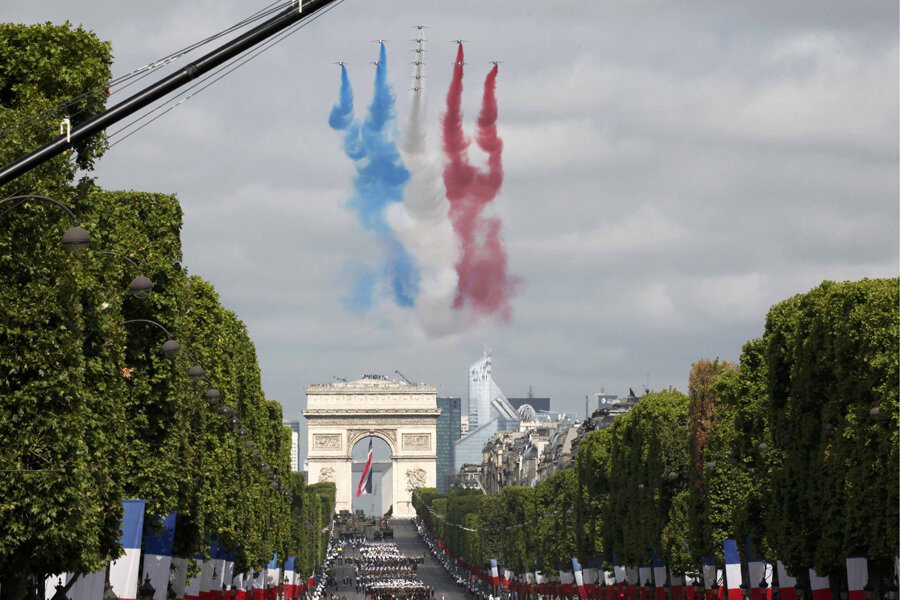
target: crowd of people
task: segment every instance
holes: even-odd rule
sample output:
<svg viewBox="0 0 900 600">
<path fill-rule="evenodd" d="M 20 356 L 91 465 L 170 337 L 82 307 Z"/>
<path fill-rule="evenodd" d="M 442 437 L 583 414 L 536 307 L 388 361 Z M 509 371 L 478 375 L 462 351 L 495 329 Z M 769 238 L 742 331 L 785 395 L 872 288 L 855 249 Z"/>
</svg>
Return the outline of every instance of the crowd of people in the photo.
<svg viewBox="0 0 900 600">
<path fill-rule="evenodd" d="M 417 565 L 422 562 L 422 558 L 408 556 L 401 553 L 395 542 L 366 542 L 359 547 L 359 555 L 350 559 L 354 564 L 356 576 L 357 592 L 365 593 L 367 598 L 378 600 L 388 599 L 421 600 L 430 600 L 434 595 L 434 591 L 422 583 L 416 576 Z"/>
</svg>

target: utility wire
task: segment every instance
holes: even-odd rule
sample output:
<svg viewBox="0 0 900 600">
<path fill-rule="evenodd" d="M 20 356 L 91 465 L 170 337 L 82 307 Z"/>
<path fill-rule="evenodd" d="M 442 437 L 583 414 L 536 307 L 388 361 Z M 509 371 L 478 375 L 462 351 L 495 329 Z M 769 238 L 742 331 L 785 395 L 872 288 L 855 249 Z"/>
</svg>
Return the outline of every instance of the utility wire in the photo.
<svg viewBox="0 0 900 600">
<path fill-rule="evenodd" d="M 159 114 L 110 144 L 110 148 L 121 142 L 171 111 L 210 86 L 270 49 L 291 35 L 317 19 L 343 2 L 345 0 L 339 0 L 314 15 L 308 20 L 299 22 L 273 38 L 246 56 L 236 58 L 203 78 L 185 91 L 190 92 L 198 87 L 196 91 L 185 96 Z M 165 100 L 161 104 L 114 132 L 108 135 L 106 139 L 111 139 L 162 108 L 170 100 Z"/>
<path fill-rule="evenodd" d="M 201 47 L 283 9 L 288 6 L 296 3 L 292 0 L 277 0 L 234 25 L 182 49 L 109 81 L 106 85 L 92 89 L 29 118 L 24 119 L 5 128 L 0 131 L 0 140 L 17 131 L 47 117 L 58 116 L 66 109 L 89 97 L 107 93 L 111 96 L 122 91 L 161 68 L 189 53 Z M 54 130 L 56 125 L 31 134 L 31 139 Z M 70 118 L 75 117 L 86 109 L 82 109 L 67 116 Z M 16 145 L 20 150 L 24 143 L 20 143 Z"/>
</svg>

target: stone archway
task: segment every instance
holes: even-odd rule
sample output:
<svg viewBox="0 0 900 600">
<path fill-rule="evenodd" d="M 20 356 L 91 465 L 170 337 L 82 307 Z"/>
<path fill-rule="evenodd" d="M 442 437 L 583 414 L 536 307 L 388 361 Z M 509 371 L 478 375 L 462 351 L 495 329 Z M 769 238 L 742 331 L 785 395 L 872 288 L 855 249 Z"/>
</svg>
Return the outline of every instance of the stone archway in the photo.
<svg viewBox="0 0 900 600">
<path fill-rule="evenodd" d="M 336 511 L 350 510 L 355 487 L 352 475 L 352 449 L 357 442 L 368 436 L 378 437 L 387 443 L 391 451 L 390 481 L 383 482 L 383 508 L 392 504 L 395 517 L 412 517 L 415 513 L 411 501 L 413 491 L 420 487 L 436 487 L 436 422 L 440 412 L 436 405 L 436 386 L 420 384 L 408 385 L 372 376 L 356 381 L 308 386 L 307 391 L 307 407 L 301 412 L 307 420 L 308 430 L 307 472 L 309 482 L 334 481 L 336 485 Z"/>
</svg>

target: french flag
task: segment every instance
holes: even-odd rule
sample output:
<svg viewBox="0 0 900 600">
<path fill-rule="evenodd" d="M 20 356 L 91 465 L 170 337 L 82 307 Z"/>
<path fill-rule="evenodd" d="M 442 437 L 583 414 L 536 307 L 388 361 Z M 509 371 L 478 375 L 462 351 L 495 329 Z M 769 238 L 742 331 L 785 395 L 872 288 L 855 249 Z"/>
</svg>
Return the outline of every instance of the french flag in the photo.
<svg viewBox="0 0 900 600">
<path fill-rule="evenodd" d="M 114 591 L 120 600 L 137 600 L 138 574 L 140 567 L 141 546 L 145 504 L 145 500 L 123 500 L 124 513 L 119 542 L 125 550 L 125 555 L 111 563 L 109 569 L 109 580 Z"/>
<path fill-rule="evenodd" d="M 652 558 L 651 563 L 652 563 L 653 575 L 655 584 L 656 600 L 666 600 L 666 591 L 664 585 L 666 578 L 666 564 L 658 558 L 654 551 L 651 551 Z"/>
<path fill-rule="evenodd" d="M 170 568 L 172 563 L 172 551 L 177 517 L 177 513 L 173 512 L 161 519 L 157 517 L 145 523 L 144 540 L 143 572 L 155 590 L 153 600 L 165 600 L 167 595 Z"/>
<path fill-rule="evenodd" d="M 286 561 L 284 565 L 284 597 L 288 600 L 293 600 L 295 597 L 295 557 L 291 556 Z"/>
<path fill-rule="evenodd" d="M 238 573 L 233 576 L 232 581 L 232 589 L 233 591 L 232 596 L 233 600 L 245 600 L 244 582 L 245 578 L 243 573 Z"/>
<path fill-rule="evenodd" d="M 772 572 L 771 565 L 761 558 L 754 556 L 749 536 L 746 540 L 748 563 L 748 572 L 750 580 L 751 594 L 751 600 L 771 600 L 771 590 Z M 764 589 L 759 586 L 763 581 L 767 585 Z"/>
<path fill-rule="evenodd" d="M 830 591 L 830 584 L 828 576 L 822 577 L 817 574 L 814 569 L 809 569 L 810 588 L 812 592 L 812 600 L 830 600 L 831 596 Z"/>
<path fill-rule="evenodd" d="M 685 586 L 683 577 L 679 575 L 675 575 L 670 569 L 669 573 L 670 577 L 672 600 L 685 600 L 684 589 L 685 591 Z"/>
<path fill-rule="evenodd" d="M 587 594 L 584 583 L 584 577 L 583 570 L 581 565 L 576 557 L 572 557 L 572 562 L 575 584 L 577 588 L 579 596 L 582 598 L 586 598 Z"/>
<path fill-rule="evenodd" d="M 490 565 L 491 581 L 494 586 L 499 586 L 500 583 L 497 560 L 492 558 L 490 561 Z"/>
<path fill-rule="evenodd" d="M 780 598 L 783 600 L 797 600 L 796 585 L 796 579 L 788 574 L 783 563 L 780 560 L 775 562 L 778 573 Z"/>
<path fill-rule="evenodd" d="M 277 562 L 277 552 L 275 552 L 272 559 L 268 564 L 265 570 L 265 596 L 266 600 L 277 600 L 278 588 L 280 581 L 280 572 L 281 570 Z"/>
<path fill-rule="evenodd" d="M 223 554 L 224 562 L 223 577 L 223 581 L 225 588 L 225 592 L 224 594 L 225 600 L 229 600 L 233 595 L 232 593 L 233 587 L 235 554 L 228 552 Z"/>
<path fill-rule="evenodd" d="M 185 593 L 187 570 L 187 559 L 173 556 L 171 569 L 174 571 L 173 582 L 173 586 L 175 593 L 176 600 L 185 600 Z"/>
<path fill-rule="evenodd" d="M 199 600 L 200 596 L 201 582 L 201 578 L 202 574 L 197 574 L 188 582 L 184 590 L 184 600 Z M 196 562 L 202 562 L 202 554 L 194 557 Z"/>
<path fill-rule="evenodd" d="M 210 597 L 214 600 L 221 600 L 225 581 L 225 574 L 226 552 L 217 543 L 215 553 L 212 557 L 213 569 L 212 578 L 210 582 Z"/>
<path fill-rule="evenodd" d="M 264 600 L 265 570 L 265 568 L 255 574 L 252 580 L 252 585 L 250 597 L 254 600 Z"/>
<path fill-rule="evenodd" d="M 360 497 L 363 493 L 372 494 L 371 465 L 373 453 L 372 439 L 370 436 L 369 440 L 367 460 L 357 488 L 356 496 Z"/>
<path fill-rule="evenodd" d="M 848 593 L 848 600 L 865 600 L 864 586 L 868 580 L 867 560 L 865 556 L 855 556 L 846 558 Z"/>
<path fill-rule="evenodd" d="M 706 598 L 709 599 L 713 598 L 714 594 L 713 590 L 718 588 L 718 575 L 714 559 L 708 556 L 701 556 L 702 572 L 704 584 L 705 584 Z"/>
<path fill-rule="evenodd" d="M 738 551 L 736 540 L 723 540 L 725 563 L 725 573 L 728 596 L 728 600 L 741 600 L 742 596 L 741 592 L 742 578 L 740 558 Z"/>
<path fill-rule="evenodd" d="M 214 557 L 217 556 L 218 550 L 216 542 L 212 542 L 209 554 L 210 558 L 202 561 L 201 571 L 199 576 L 200 584 L 198 595 L 199 600 L 214 600 L 214 595 L 212 591 L 213 587 L 213 578 L 214 572 L 218 575 L 215 566 Z"/>
<path fill-rule="evenodd" d="M 641 600 L 652 600 L 646 591 L 647 585 L 645 585 L 651 581 L 652 567 L 650 566 L 643 565 L 638 568 L 639 576 L 637 583 L 638 588 Z"/>
</svg>

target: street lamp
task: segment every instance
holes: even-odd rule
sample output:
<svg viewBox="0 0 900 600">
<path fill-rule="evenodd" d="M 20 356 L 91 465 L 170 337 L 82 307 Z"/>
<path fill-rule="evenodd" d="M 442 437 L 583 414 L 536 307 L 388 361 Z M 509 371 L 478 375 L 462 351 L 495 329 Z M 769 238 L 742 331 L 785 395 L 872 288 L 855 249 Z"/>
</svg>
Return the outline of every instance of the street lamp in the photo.
<svg viewBox="0 0 900 600">
<path fill-rule="evenodd" d="M 147 319 L 131 319 L 124 321 L 124 324 L 139 323 L 146 323 L 151 324 L 161 329 L 166 335 L 168 339 L 163 344 L 161 348 L 163 354 L 169 358 L 173 358 L 177 355 L 181 348 L 180 344 L 173 339 L 169 331 L 162 325 L 155 321 Z"/>
<path fill-rule="evenodd" d="M 149 574 L 146 574 L 144 581 L 140 587 L 138 591 L 139 596 L 140 600 L 153 600 L 155 589 L 150 582 Z"/>
<path fill-rule="evenodd" d="M 119 600 L 118 596 L 117 596 L 113 590 L 110 582 L 106 580 L 105 585 L 104 594 L 103 592 L 102 600 Z"/>
<path fill-rule="evenodd" d="M 107 251 L 103 251 L 102 254 L 107 255 L 118 256 L 124 259 L 132 265 L 137 270 L 138 274 L 131 282 L 128 287 L 132 295 L 139 299 L 145 299 L 153 289 L 154 284 L 148 277 L 144 276 L 137 262 L 126 256 L 115 252 Z"/>
<path fill-rule="evenodd" d="M 70 600 L 66 595 L 65 587 L 60 580 L 55 587 L 56 591 L 51 599 L 52 600 Z"/>
<path fill-rule="evenodd" d="M 60 207 L 68 213 L 72 220 L 74 226 L 68 229 L 64 234 L 61 240 L 63 247 L 68 251 L 76 254 L 82 252 L 87 248 L 91 241 L 90 237 L 86 230 L 78 226 L 78 220 L 74 213 L 66 206 L 57 200 L 45 196 L 35 195 L 20 195 L 10 197 L 0 200 L 0 204 L 13 201 L 21 201 L 29 199 L 43 200 L 48 201 Z"/>
<path fill-rule="evenodd" d="M 221 399 L 221 395 L 218 390 L 214 388 L 210 388 L 204 393 L 203 397 L 211 404 L 217 402 Z"/>
</svg>

